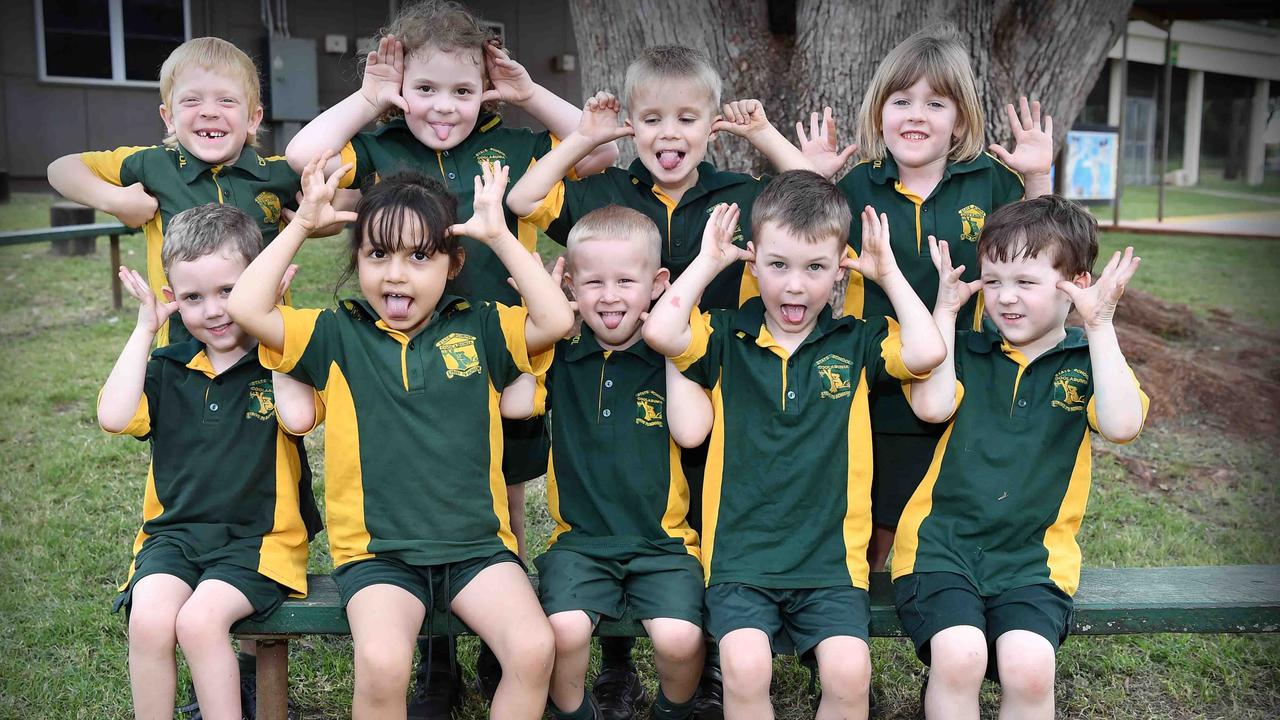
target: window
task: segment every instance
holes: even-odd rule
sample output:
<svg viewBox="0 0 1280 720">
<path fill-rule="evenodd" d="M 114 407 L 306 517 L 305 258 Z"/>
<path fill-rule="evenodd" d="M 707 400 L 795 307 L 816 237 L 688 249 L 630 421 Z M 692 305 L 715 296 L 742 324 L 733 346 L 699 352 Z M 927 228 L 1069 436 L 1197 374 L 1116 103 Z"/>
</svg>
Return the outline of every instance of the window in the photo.
<svg viewBox="0 0 1280 720">
<path fill-rule="evenodd" d="M 39 79 L 45 81 L 96 84 L 153 86 L 157 84 L 160 66 L 171 51 L 190 37 L 189 0 L 35 0 Z"/>
</svg>

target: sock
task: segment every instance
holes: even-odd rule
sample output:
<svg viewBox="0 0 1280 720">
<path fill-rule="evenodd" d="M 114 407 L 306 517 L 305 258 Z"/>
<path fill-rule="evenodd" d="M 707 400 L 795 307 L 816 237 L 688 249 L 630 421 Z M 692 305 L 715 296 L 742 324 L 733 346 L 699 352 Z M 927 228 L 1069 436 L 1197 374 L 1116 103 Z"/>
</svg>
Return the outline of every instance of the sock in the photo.
<svg viewBox="0 0 1280 720">
<path fill-rule="evenodd" d="M 627 637 L 605 637 L 600 640 L 602 659 L 602 668 L 624 668 L 629 669 L 633 668 L 632 657 L 632 650 L 636 642 L 635 638 Z"/>
<path fill-rule="evenodd" d="M 551 712 L 552 717 L 556 720 L 595 720 L 597 717 L 597 709 L 593 697 L 588 693 L 584 692 L 583 700 L 577 709 L 571 712 L 565 712 L 560 710 L 554 703 L 548 700 L 548 706 Z"/>
<path fill-rule="evenodd" d="M 242 652 L 237 652 L 237 660 L 240 676 L 256 674 L 256 656 L 252 654 Z"/>
<path fill-rule="evenodd" d="M 683 703 L 675 703 L 667 698 L 660 687 L 657 699 L 650 709 L 653 720 L 686 720 L 692 718 L 695 704 L 693 697 Z"/>
</svg>

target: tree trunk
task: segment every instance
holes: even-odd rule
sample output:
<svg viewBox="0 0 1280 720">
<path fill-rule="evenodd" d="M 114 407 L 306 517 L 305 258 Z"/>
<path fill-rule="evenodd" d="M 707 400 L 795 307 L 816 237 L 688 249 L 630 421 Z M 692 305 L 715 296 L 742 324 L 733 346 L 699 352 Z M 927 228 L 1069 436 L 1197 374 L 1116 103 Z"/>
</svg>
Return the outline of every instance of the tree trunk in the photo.
<svg viewBox="0 0 1280 720">
<path fill-rule="evenodd" d="M 862 95 L 881 59 L 901 40 L 932 23 L 950 23 L 967 44 L 986 116 L 987 142 L 1011 142 L 1004 106 L 1023 94 L 1040 101 L 1055 121 L 1055 145 L 1060 147 L 1074 118 L 1078 115 L 1110 49 L 1124 31 L 1132 0 L 994 0 L 907 0 L 867 2 L 840 0 L 797 0 L 792 8 L 784 1 L 747 0 L 569 0 L 581 60 L 584 96 L 605 88 L 620 94 L 626 66 L 645 46 L 674 43 L 706 49 L 724 79 L 724 100 L 752 97 L 761 99 L 772 122 L 794 141 L 794 123 L 830 104 L 836 114 L 843 144 L 851 141 Z M 723 169 L 759 171 L 763 160 L 738 138 L 720 138 L 711 145 L 710 159 Z M 794 13 L 795 35 L 770 32 L 770 4 L 774 13 Z M 625 143 L 622 164 L 634 158 L 634 148 Z"/>
</svg>

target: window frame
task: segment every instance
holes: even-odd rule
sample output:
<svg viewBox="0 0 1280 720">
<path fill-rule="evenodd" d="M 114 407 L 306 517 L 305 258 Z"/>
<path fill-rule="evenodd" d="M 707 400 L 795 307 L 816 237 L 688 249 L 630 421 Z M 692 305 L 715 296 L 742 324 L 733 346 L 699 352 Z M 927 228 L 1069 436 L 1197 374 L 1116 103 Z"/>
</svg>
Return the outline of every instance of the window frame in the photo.
<svg viewBox="0 0 1280 720">
<path fill-rule="evenodd" d="M 66 85 L 109 87 L 159 88 L 159 80 L 127 80 L 123 10 L 123 0 L 107 0 L 112 75 L 111 79 L 55 75 L 50 75 L 47 70 L 43 8 L 43 0 L 33 0 L 35 12 L 36 46 L 38 67 L 37 80 L 42 83 Z M 190 0 L 181 0 L 183 16 L 183 42 L 192 38 Z"/>
</svg>

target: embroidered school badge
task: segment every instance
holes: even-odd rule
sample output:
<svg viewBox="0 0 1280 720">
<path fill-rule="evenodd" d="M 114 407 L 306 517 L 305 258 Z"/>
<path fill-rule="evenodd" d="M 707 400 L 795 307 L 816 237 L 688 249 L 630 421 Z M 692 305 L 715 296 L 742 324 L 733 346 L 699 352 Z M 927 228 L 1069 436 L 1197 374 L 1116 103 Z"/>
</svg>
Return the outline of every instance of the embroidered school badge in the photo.
<svg viewBox="0 0 1280 720">
<path fill-rule="evenodd" d="M 635 423 L 647 427 L 661 427 L 664 423 L 663 409 L 664 399 L 657 391 L 645 390 L 635 395 L 637 411 Z"/>
<path fill-rule="evenodd" d="M 270 380 L 263 379 L 250 382 L 248 408 L 245 415 L 246 419 L 254 419 L 264 421 L 270 420 L 274 416 L 275 408 L 273 390 Z"/>
<path fill-rule="evenodd" d="M 479 151 L 475 155 L 476 161 L 482 165 L 489 165 L 495 162 L 502 162 L 505 166 L 507 157 L 505 153 L 498 149 L 490 147 Z"/>
<path fill-rule="evenodd" d="M 1084 371 L 1079 369 L 1067 369 L 1058 372 L 1054 377 L 1052 406 L 1071 412 L 1085 411 L 1087 405 L 1084 394 L 1089 382 L 1088 374 Z"/>
<path fill-rule="evenodd" d="M 465 377 L 478 373 L 481 369 L 479 357 L 475 345 L 475 337 L 460 333 L 451 333 L 437 342 L 436 346 L 440 351 L 446 367 L 446 377 L 451 379 L 457 377 Z"/>
<path fill-rule="evenodd" d="M 975 205 L 971 204 L 963 208 L 958 211 L 961 221 L 961 240 L 971 242 L 976 242 L 978 236 L 984 225 L 986 215 L 985 211 Z"/>
<path fill-rule="evenodd" d="M 852 388 L 850 373 L 850 361 L 838 355 L 830 354 L 818 360 L 814 364 L 824 388 L 820 394 L 823 399 L 836 399 L 845 397 L 851 394 Z"/>
<path fill-rule="evenodd" d="M 263 191 L 256 196 L 255 201 L 263 212 L 265 224 L 275 225 L 279 223 L 281 216 L 281 201 L 277 195 L 268 191 Z"/>
</svg>

